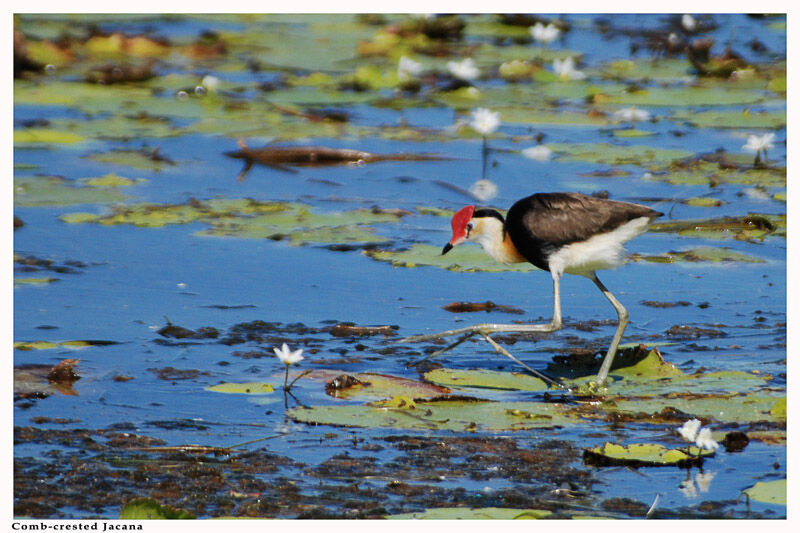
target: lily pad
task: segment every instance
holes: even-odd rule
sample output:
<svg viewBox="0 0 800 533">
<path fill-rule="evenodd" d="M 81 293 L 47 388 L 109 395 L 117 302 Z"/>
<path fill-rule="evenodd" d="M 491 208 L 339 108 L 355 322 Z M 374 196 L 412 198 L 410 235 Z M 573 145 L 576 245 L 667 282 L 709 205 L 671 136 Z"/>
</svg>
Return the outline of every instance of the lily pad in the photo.
<svg viewBox="0 0 800 533">
<path fill-rule="evenodd" d="M 120 202 L 128 197 L 112 188 L 92 186 L 82 186 L 71 180 L 59 177 L 49 176 L 37 176 L 35 177 L 18 177 L 14 179 L 14 203 L 18 206 L 34 207 L 49 206 L 59 206 L 83 204 L 94 204 Z"/>
<path fill-rule="evenodd" d="M 607 441 L 604 445 L 590 449 L 584 450 L 583 457 L 586 463 L 598 466 L 626 466 L 630 467 L 653 466 L 674 466 L 683 467 L 689 465 L 702 464 L 702 458 L 715 455 L 713 451 L 701 449 L 693 446 L 688 449 L 688 455 L 686 449 L 670 449 L 658 444 L 633 444 L 626 446 L 618 445 Z"/>
<path fill-rule="evenodd" d="M 616 129 L 612 131 L 612 136 L 619 138 L 640 138 L 653 136 L 658 134 L 652 131 L 632 128 L 626 129 Z"/>
<path fill-rule="evenodd" d="M 47 341 L 14 341 L 14 349 L 22 351 L 41 350 L 60 348 L 80 349 L 92 346 L 104 346 L 118 344 L 114 341 L 98 340 L 73 340 L 69 341 L 61 341 L 57 342 Z"/>
<path fill-rule="evenodd" d="M 445 396 L 451 392 L 448 388 L 396 376 L 366 372 L 349 374 L 340 371 L 322 369 L 312 371 L 305 379 L 323 380 L 328 384 L 325 391 L 336 398 L 349 399 L 376 399 L 406 397 L 412 400 Z M 332 382 L 343 375 L 351 376 L 355 381 L 347 380 L 349 386 L 332 386 Z"/>
<path fill-rule="evenodd" d="M 261 382 L 256 382 L 234 383 L 227 382 L 216 385 L 207 387 L 206 390 L 214 392 L 230 394 L 247 394 L 258 395 L 269 394 L 275 391 L 272 384 Z"/>
<path fill-rule="evenodd" d="M 650 227 L 650 231 L 659 232 L 675 233 L 682 236 L 711 239 L 731 239 L 749 241 L 762 241 L 769 236 L 786 237 L 786 215 L 750 214 L 746 216 L 696 220 L 683 220 L 655 223 Z"/>
<path fill-rule="evenodd" d="M 548 384 L 539 378 L 527 374 L 512 372 L 503 372 L 487 370 L 465 370 L 440 368 L 425 373 L 425 379 L 432 382 L 450 387 L 486 388 L 490 389 L 507 390 L 542 391 L 550 389 Z"/>
<path fill-rule="evenodd" d="M 741 185 L 758 185 L 764 187 L 786 187 L 786 169 L 778 167 L 763 168 L 752 168 L 753 160 L 752 156 L 745 156 L 734 154 L 726 154 L 725 158 L 730 168 L 722 168 L 719 162 L 698 160 L 686 161 L 676 161 L 665 167 L 659 168 L 655 167 L 647 176 L 646 180 L 662 181 L 675 185 L 694 185 L 715 186 L 725 183 Z"/>
<path fill-rule="evenodd" d="M 763 129 L 774 130 L 784 128 L 787 120 L 785 111 L 762 111 L 754 112 L 746 108 L 745 110 L 727 110 L 699 111 L 678 110 L 669 116 L 672 121 L 688 123 L 696 127 L 707 128 Z"/>
<path fill-rule="evenodd" d="M 767 101 L 767 98 L 762 91 L 721 87 L 711 87 L 694 86 L 674 88 L 651 87 L 646 89 L 630 92 L 623 91 L 617 92 L 604 92 L 606 96 L 605 102 L 612 104 L 643 106 L 699 107 L 704 106 L 721 106 L 750 105 Z"/>
<path fill-rule="evenodd" d="M 536 509 L 520 509 L 498 508 L 493 507 L 487 508 L 475 508 L 456 507 L 452 508 L 439 508 L 429 509 L 423 512 L 408 513 L 393 515 L 388 515 L 383 518 L 395 520 L 417 520 L 421 519 L 428 520 L 508 520 L 531 519 L 540 519 L 549 517 L 552 513 L 551 511 Z"/>
<path fill-rule="evenodd" d="M 750 499 L 765 503 L 780 505 L 787 505 L 787 479 L 779 480 L 765 482 L 758 482 L 753 486 L 743 491 Z"/>
<path fill-rule="evenodd" d="M 390 262 L 393 266 L 411 268 L 422 266 L 432 266 L 458 272 L 490 272 L 509 271 L 524 272 L 537 269 L 528 263 L 519 263 L 506 265 L 496 262 L 490 258 L 477 246 L 463 246 L 443 256 L 439 247 L 429 245 L 415 244 L 410 249 L 402 251 L 365 251 L 364 253 L 375 260 Z"/>
<path fill-rule="evenodd" d="M 163 505 L 151 498 L 136 498 L 124 505 L 120 511 L 119 518 L 123 520 L 164 519 L 195 519 L 194 515 L 187 511 L 167 505 Z"/>
<path fill-rule="evenodd" d="M 14 130 L 14 145 L 47 144 L 73 144 L 86 141 L 85 137 L 69 131 L 61 131 L 53 129 L 31 128 L 22 130 Z"/>
<path fill-rule="evenodd" d="M 614 405 L 604 406 L 604 410 L 633 414 L 642 413 L 656 414 L 662 412 L 666 407 L 699 418 L 707 418 L 722 422 L 778 422 L 785 421 L 785 417 L 777 416 L 770 411 L 786 394 L 765 392 L 736 394 L 698 395 L 689 394 L 682 397 L 670 395 L 658 397 L 652 399 L 646 398 L 628 399 L 624 398 L 614 399 Z M 657 421 L 649 419 L 650 424 Z"/>
<path fill-rule="evenodd" d="M 114 206 L 109 214 L 73 213 L 62 215 L 61 220 L 68 223 L 94 223 L 105 225 L 130 224 L 141 227 L 162 227 L 167 225 L 203 222 L 211 225 L 210 229 L 198 231 L 195 235 L 206 236 L 228 236 L 240 238 L 268 238 L 278 240 L 288 237 L 294 245 L 319 242 L 328 243 L 373 243 L 386 242 L 386 238 L 375 234 L 368 224 L 397 222 L 401 215 L 393 212 L 384 212 L 378 209 L 361 209 L 346 211 L 322 213 L 302 204 L 278 202 L 262 202 L 246 199 L 216 199 L 201 201 L 193 199 L 186 203 L 178 204 L 165 204 L 143 203 Z"/>
<path fill-rule="evenodd" d="M 39 277 L 35 278 L 21 277 L 14 277 L 14 285 L 45 285 L 54 282 L 59 281 L 59 278 L 49 277 Z"/>
<path fill-rule="evenodd" d="M 668 149 L 637 145 L 625 146 L 602 143 L 593 144 L 587 143 L 552 143 L 547 146 L 558 156 L 557 160 L 566 161 L 582 161 L 605 165 L 623 165 L 627 164 L 643 166 L 648 165 L 660 165 L 667 164 L 675 160 L 683 159 L 695 155 L 691 152 L 678 149 Z"/>
<path fill-rule="evenodd" d="M 294 408 L 287 412 L 289 417 L 298 422 L 349 427 L 380 427 L 389 429 L 408 430 L 412 429 L 450 431 L 508 431 L 569 425 L 581 422 L 575 415 L 571 415 L 564 405 L 535 402 L 492 402 L 462 399 L 454 400 L 416 401 L 416 409 L 402 409 L 367 404 L 361 405 L 321 406 L 305 408 Z"/>
<path fill-rule="evenodd" d="M 133 179 L 122 177 L 112 173 L 101 176 L 90 178 L 82 178 L 80 182 L 90 186 L 99 187 L 126 187 L 135 185 L 147 181 L 142 179 Z"/>
<path fill-rule="evenodd" d="M 682 262 L 695 263 L 701 262 L 706 263 L 728 263 L 732 262 L 747 263 L 765 263 L 766 261 L 757 257 L 739 252 L 726 247 L 700 247 L 688 250 L 667 252 L 653 256 L 642 256 L 640 255 L 632 256 L 633 259 L 656 263 L 678 263 Z"/>
<path fill-rule="evenodd" d="M 121 149 L 116 149 L 107 152 L 90 155 L 86 157 L 92 160 L 115 165 L 126 166 L 138 169 L 158 172 L 169 166 L 175 165 L 175 162 L 159 154 L 159 149 L 150 150 L 146 149 L 135 150 Z"/>
</svg>

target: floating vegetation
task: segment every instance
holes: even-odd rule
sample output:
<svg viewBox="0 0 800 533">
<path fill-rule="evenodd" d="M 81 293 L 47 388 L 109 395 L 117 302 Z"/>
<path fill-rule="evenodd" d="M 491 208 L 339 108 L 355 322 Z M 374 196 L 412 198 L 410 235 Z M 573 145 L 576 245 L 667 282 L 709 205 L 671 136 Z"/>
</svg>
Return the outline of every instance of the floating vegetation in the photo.
<svg viewBox="0 0 800 533">
<path fill-rule="evenodd" d="M 752 500 L 777 505 L 787 505 L 787 479 L 777 480 L 765 482 L 758 482 L 753 486 L 743 491 L 746 496 Z"/>
<path fill-rule="evenodd" d="M 375 234 L 370 224 L 396 223 L 405 212 L 393 211 L 384 211 L 379 208 L 323 213 L 304 204 L 277 202 L 263 202 L 247 199 L 215 199 L 204 201 L 191 199 L 187 202 L 179 204 L 162 204 L 144 203 L 113 206 L 110 213 L 98 215 L 84 212 L 72 213 L 62 216 L 61 220 L 68 223 L 91 223 L 105 225 L 129 224 L 140 227 L 162 227 L 168 225 L 201 222 L 211 225 L 210 229 L 198 231 L 197 235 L 205 236 L 249 238 L 278 240 L 289 239 L 292 244 L 302 245 L 312 243 L 374 243 L 387 242 L 387 238 Z"/>
<path fill-rule="evenodd" d="M 634 260 L 641 260 L 653 263 L 679 263 L 683 262 L 690 263 L 764 263 L 765 260 L 757 257 L 739 252 L 726 247 L 712 247 L 706 246 L 688 250 L 664 252 L 658 255 L 644 256 L 637 254 L 630 256 Z"/>
<path fill-rule="evenodd" d="M 274 387 L 272 384 L 261 382 L 246 382 L 244 383 L 223 383 L 208 387 L 207 390 L 214 392 L 229 394 L 239 394 L 256 395 L 269 394 L 274 392 Z"/>
<path fill-rule="evenodd" d="M 678 467 L 699 466 L 703 464 L 703 459 L 714 455 L 713 451 L 701 449 L 692 446 L 687 449 L 670 449 L 658 444 L 634 444 L 623 446 L 607 442 L 603 446 L 584 450 L 583 459 L 586 463 L 595 466 L 624 466 L 628 467 L 657 466 L 674 466 Z"/>
<path fill-rule="evenodd" d="M 112 187 L 79 184 L 75 181 L 53 176 L 39 176 L 35 177 L 14 177 L 14 203 L 18 206 L 40 207 L 47 206 L 63 206 L 85 204 L 97 204 L 121 202 L 128 197 Z"/>
<path fill-rule="evenodd" d="M 388 515 L 384 518 L 395 520 L 510 520 L 543 519 L 552 516 L 552 511 L 536 509 L 485 508 L 450 507 L 452 508 L 439 508 L 429 509 L 423 512 L 408 513 L 395 515 Z"/>
<path fill-rule="evenodd" d="M 754 242 L 759 242 L 768 237 L 786 237 L 786 215 L 749 214 L 745 216 L 735 217 L 726 217 L 698 220 L 687 220 L 667 222 L 656 222 L 651 226 L 650 231 L 674 233 L 682 236 L 717 240 L 722 239 L 731 239 Z"/>
<path fill-rule="evenodd" d="M 415 244 L 410 249 L 401 251 L 381 250 L 377 251 L 369 250 L 363 252 L 374 260 L 389 262 L 395 267 L 413 268 L 423 266 L 432 266 L 458 272 L 489 272 L 512 271 L 523 272 L 536 270 L 535 266 L 525 263 L 520 263 L 505 265 L 495 262 L 490 258 L 478 247 L 463 247 L 445 256 L 441 255 L 441 247 L 421 244 Z"/>
</svg>

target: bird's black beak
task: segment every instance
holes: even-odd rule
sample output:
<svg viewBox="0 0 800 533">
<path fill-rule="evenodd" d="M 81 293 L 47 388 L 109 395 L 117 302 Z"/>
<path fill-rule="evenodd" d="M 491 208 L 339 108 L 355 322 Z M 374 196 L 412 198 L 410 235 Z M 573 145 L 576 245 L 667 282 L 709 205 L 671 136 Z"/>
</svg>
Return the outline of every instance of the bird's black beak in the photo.
<svg viewBox="0 0 800 533">
<path fill-rule="evenodd" d="M 444 247 L 442 251 L 442 255 L 444 255 L 448 252 L 453 248 L 453 245 L 451 243 L 447 243 Z"/>
</svg>

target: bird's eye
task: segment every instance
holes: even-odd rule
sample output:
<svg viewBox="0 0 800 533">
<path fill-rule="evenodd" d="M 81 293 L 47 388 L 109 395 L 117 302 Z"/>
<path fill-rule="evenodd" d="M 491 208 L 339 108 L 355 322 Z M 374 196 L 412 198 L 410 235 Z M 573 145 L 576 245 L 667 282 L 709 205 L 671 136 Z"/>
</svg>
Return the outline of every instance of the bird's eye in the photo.
<svg viewBox="0 0 800 533">
<path fill-rule="evenodd" d="M 472 224 L 471 222 L 466 225 L 467 234 L 469 234 L 472 230 L 474 226 L 473 227 L 473 222 Z"/>
</svg>

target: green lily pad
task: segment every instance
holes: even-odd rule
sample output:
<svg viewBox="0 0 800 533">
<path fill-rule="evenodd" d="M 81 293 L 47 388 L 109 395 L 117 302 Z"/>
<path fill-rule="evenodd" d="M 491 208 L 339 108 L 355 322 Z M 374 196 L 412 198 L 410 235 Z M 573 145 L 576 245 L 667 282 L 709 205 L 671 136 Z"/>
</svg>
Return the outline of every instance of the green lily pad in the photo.
<svg viewBox="0 0 800 533">
<path fill-rule="evenodd" d="M 677 149 L 667 149 L 637 145 L 631 146 L 624 146 L 601 143 L 594 144 L 586 143 L 552 143 L 547 146 L 558 156 L 558 160 L 565 161 L 581 161 L 607 165 L 664 165 L 676 160 L 683 159 L 695 155 L 691 152 Z"/>
<path fill-rule="evenodd" d="M 539 378 L 527 374 L 512 372 L 503 372 L 487 370 L 464 370 L 439 368 L 425 373 L 425 379 L 432 382 L 450 387 L 489 388 L 487 389 L 510 390 L 541 391 L 550 389 L 548 384 Z"/>
<path fill-rule="evenodd" d="M 637 60 L 617 60 L 603 65 L 598 69 L 589 69 L 586 73 L 595 74 L 610 79 L 632 81 L 646 80 L 651 81 L 671 81 L 692 79 L 691 66 L 685 59 L 660 59 L 656 61 L 649 59 L 641 59 Z"/>
<path fill-rule="evenodd" d="M 623 90 L 618 92 L 604 91 L 605 101 L 610 104 L 644 106 L 698 107 L 705 106 L 721 106 L 750 105 L 767 101 L 762 91 L 721 87 L 712 87 L 694 86 L 692 87 L 665 88 L 659 87 L 653 87 L 638 91 L 628 92 Z"/>
<path fill-rule="evenodd" d="M 81 178 L 79 181 L 84 184 L 96 187 L 126 187 L 135 185 L 147 181 L 142 179 L 133 179 L 122 177 L 112 173 L 101 176 L 90 178 Z"/>
<path fill-rule="evenodd" d="M 612 136 L 619 138 L 640 138 L 653 136 L 658 133 L 651 131 L 632 128 L 627 129 L 616 129 L 612 131 Z"/>
<path fill-rule="evenodd" d="M 94 346 L 105 346 L 117 343 L 113 341 L 97 340 L 73 340 L 69 341 L 52 342 L 50 341 L 15 341 L 13 345 L 14 349 L 24 351 L 53 349 L 63 347 L 63 348 L 78 349 Z"/>
<path fill-rule="evenodd" d="M 214 392 L 230 394 L 246 394 L 259 395 L 274 393 L 274 388 L 271 384 L 263 382 L 256 382 L 234 383 L 227 382 L 216 385 L 207 387 L 206 390 Z"/>
<path fill-rule="evenodd" d="M 770 410 L 770 414 L 778 418 L 787 418 L 787 401 L 785 397 L 779 399 L 773 405 Z"/>
<path fill-rule="evenodd" d="M 14 87 L 14 105 L 26 104 L 40 106 L 66 106 L 76 108 L 88 113 L 109 113 L 114 114 L 119 112 L 120 102 L 134 103 L 151 102 L 153 98 L 150 89 L 145 87 L 104 85 L 104 86 L 86 83 L 68 82 L 57 80 L 47 80 L 43 83 L 15 80 Z"/>
<path fill-rule="evenodd" d="M 441 397 L 451 393 L 448 388 L 415 380 L 389 375 L 365 372 L 349 374 L 334 370 L 321 369 L 312 371 L 305 379 L 321 380 L 329 384 L 344 374 L 356 379 L 356 383 L 342 387 L 326 387 L 326 391 L 334 397 L 344 399 L 366 399 L 407 398 L 412 401 L 420 399 Z"/>
<path fill-rule="evenodd" d="M 607 117 L 586 112 L 581 112 L 562 109 L 556 107 L 548 108 L 522 106 L 493 108 L 493 111 L 501 112 L 501 119 L 503 123 L 520 123 L 536 125 L 581 126 L 590 126 L 599 127 L 608 126 L 611 122 Z"/>
<path fill-rule="evenodd" d="M 782 422 L 785 418 L 772 414 L 771 410 L 780 398 L 785 398 L 785 393 L 759 392 L 736 394 L 723 394 L 704 396 L 690 395 L 682 397 L 670 395 L 652 398 L 641 398 L 633 399 L 619 398 L 614 400 L 613 405 L 606 405 L 603 409 L 607 411 L 618 411 L 622 413 L 635 414 L 639 413 L 652 415 L 660 413 L 666 408 L 674 409 L 698 418 L 709 418 L 721 422 Z M 655 417 L 645 418 L 651 423 L 656 423 Z"/>
<path fill-rule="evenodd" d="M 741 154 L 725 154 L 730 163 L 740 166 L 736 168 L 721 168 L 718 162 L 692 160 L 688 162 L 684 161 L 677 161 L 672 164 L 662 168 L 653 168 L 651 173 L 647 175 L 647 180 L 663 181 L 675 185 L 692 185 L 715 186 L 724 183 L 728 183 L 740 185 L 758 185 L 764 187 L 786 187 L 786 169 L 778 167 L 763 168 L 752 168 L 753 156 Z"/>
<path fill-rule="evenodd" d="M 364 226 L 368 224 L 381 223 L 392 223 L 400 220 L 397 215 L 365 209 L 328 213 L 319 213 L 299 204 L 286 204 L 287 209 L 250 217 L 240 217 L 224 219 L 211 219 L 212 228 L 197 233 L 197 235 L 246 237 L 251 238 L 280 238 L 288 236 L 293 244 L 297 245 L 316 242 L 335 243 L 368 242 L 373 243 L 386 242 L 390 239 L 376 235 L 373 229 Z"/>
<path fill-rule="evenodd" d="M 592 465 L 605 466 L 627 466 L 631 467 L 652 466 L 684 466 L 701 462 L 702 458 L 715 455 L 713 451 L 701 449 L 693 446 L 688 449 L 688 455 L 686 449 L 670 449 L 658 444 L 633 444 L 626 446 L 618 445 L 607 441 L 604 445 L 590 449 L 585 449 L 583 455 L 584 461 Z"/>
<path fill-rule="evenodd" d="M 14 285 L 43 285 L 58 281 L 59 281 L 59 278 L 49 277 L 39 277 L 35 278 L 21 277 L 14 277 Z"/>
<path fill-rule="evenodd" d="M 395 520 L 435 520 L 439 519 L 446 520 L 507 520 L 530 519 L 540 519 L 549 517 L 552 513 L 551 511 L 535 509 L 520 509 L 498 508 L 493 507 L 487 508 L 477 508 L 456 507 L 452 508 L 438 508 L 428 509 L 422 512 L 408 513 L 393 515 L 388 515 L 383 518 Z"/>
<path fill-rule="evenodd" d="M 727 202 L 720 200 L 716 198 L 708 197 L 691 197 L 685 199 L 681 201 L 682 204 L 697 207 L 719 207 L 727 204 Z"/>
<path fill-rule="evenodd" d="M 757 257 L 739 252 L 726 247 L 700 247 L 688 250 L 667 252 L 653 256 L 632 256 L 636 260 L 640 259 L 648 262 L 659 263 L 678 263 L 682 262 L 695 263 L 701 262 L 706 263 L 728 263 L 732 262 L 749 263 L 765 263 L 766 261 Z"/>
<path fill-rule="evenodd" d="M 748 241 L 762 241 L 769 236 L 786 237 L 786 215 L 750 214 L 742 217 L 725 217 L 712 219 L 692 220 L 683 220 L 653 223 L 649 231 L 658 232 L 674 233 L 682 236 L 711 239 L 732 239 Z"/>
<path fill-rule="evenodd" d="M 391 408 L 380 405 L 358 405 L 318 406 L 306 408 L 293 408 L 286 414 L 295 421 L 308 423 L 350 427 L 378 427 L 402 430 L 410 429 L 452 431 L 505 431 L 560 426 L 581 422 L 562 405 L 537 402 L 490 402 L 478 400 L 437 400 L 433 401 L 417 401 L 415 409 Z"/>
<path fill-rule="evenodd" d="M 779 505 L 787 505 L 787 479 L 779 480 L 765 482 L 758 482 L 753 486 L 743 491 L 750 499 L 760 502 Z"/>
<path fill-rule="evenodd" d="M 14 130 L 14 138 L 13 140 L 15 145 L 44 144 L 73 144 L 86 141 L 85 137 L 69 131 L 61 131 L 53 129 L 35 128 L 29 128 L 22 130 Z"/>
<path fill-rule="evenodd" d="M 119 518 L 125 520 L 162 519 L 195 519 L 194 515 L 187 511 L 167 505 L 163 505 L 151 498 L 136 498 L 124 505 L 120 511 Z"/>
<path fill-rule="evenodd" d="M 166 225 L 202 222 L 212 225 L 210 229 L 198 231 L 195 235 L 208 236 L 230 236 L 240 238 L 260 238 L 281 239 L 287 236 L 294 245 L 322 242 L 326 243 L 387 242 L 386 238 L 377 235 L 366 225 L 398 222 L 400 215 L 373 209 L 361 209 L 339 212 L 321 213 L 304 204 L 275 202 L 259 202 L 247 199 L 214 199 L 206 201 L 193 200 L 182 204 L 162 204 L 144 203 L 114 206 L 109 214 L 73 213 L 62 215 L 61 220 L 68 223 L 95 223 L 105 225 L 130 224 L 141 227 L 162 227 Z"/>
<path fill-rule="evenodd" d="M 645 374 L 635 377 L 630 376 L 624 377 L 611 372 L 613 382 L 608 385 L 608 389 L 605 394 L 609 396 L 622 397 L 652 397 L 682 394 L 728 395 L 732 393 L 750 393 L 766 386 L 771 379 L 769 375 L 760 375 L 738 371 L 718 371 L 693 374 L 680 374 L 668 378 L 648 379 Z"/>
<path fill-rule="evenodd" d="M 524 272 L 537 269 L 528 263 L 519 263 L 506 265 L 496 262 L 490 258 L 478 246 L 463 246 L 443 256 L 439 247 L 429 245 L 415 244 L 410 249 L 402 251 L 365 251 L 364 253 L 375 260 L 390 262 L 393 266 L 412 268 L 422 266 L 431 266 L 459 272 L 490 272 L 509 271 Z"/>
<path fill-rule="evenodd" d="M 764 111 L 754 112 L 746 110 L 724 110 L 700 111 L 678 110 L 670 115 L 670 120 L 678 122 L 685 122 L 696 127 L 711 128 L 760 129 L 767 129 L 774 130 L 784 128 L 787 120 L 785 111 Z"/>
<path fill-rule="evenodd" d="M 115 165 L 126 166 L 142 170 L 149 170 L 157 172 L 175 164 L 171 160 L 165 159 L 158 154 L 158 150 L 138 150 L 116 149 L 107 152 L 90 155 L 86 158 L 96 161 Z"/>
<path fill-rule="evenodd" d="M 128 197 L 111 188 L 91 186 L 78 186 L 76 182 L 59 177 L 45 176 L 37 176 L 35 177 L 18 177 L 14 179 L 14 203 L 18 206 L 34 207 L 49 206 L 59 206 L 83 204 L 94 204 L 119 202 L 124 200 Z"/>
</svg>

